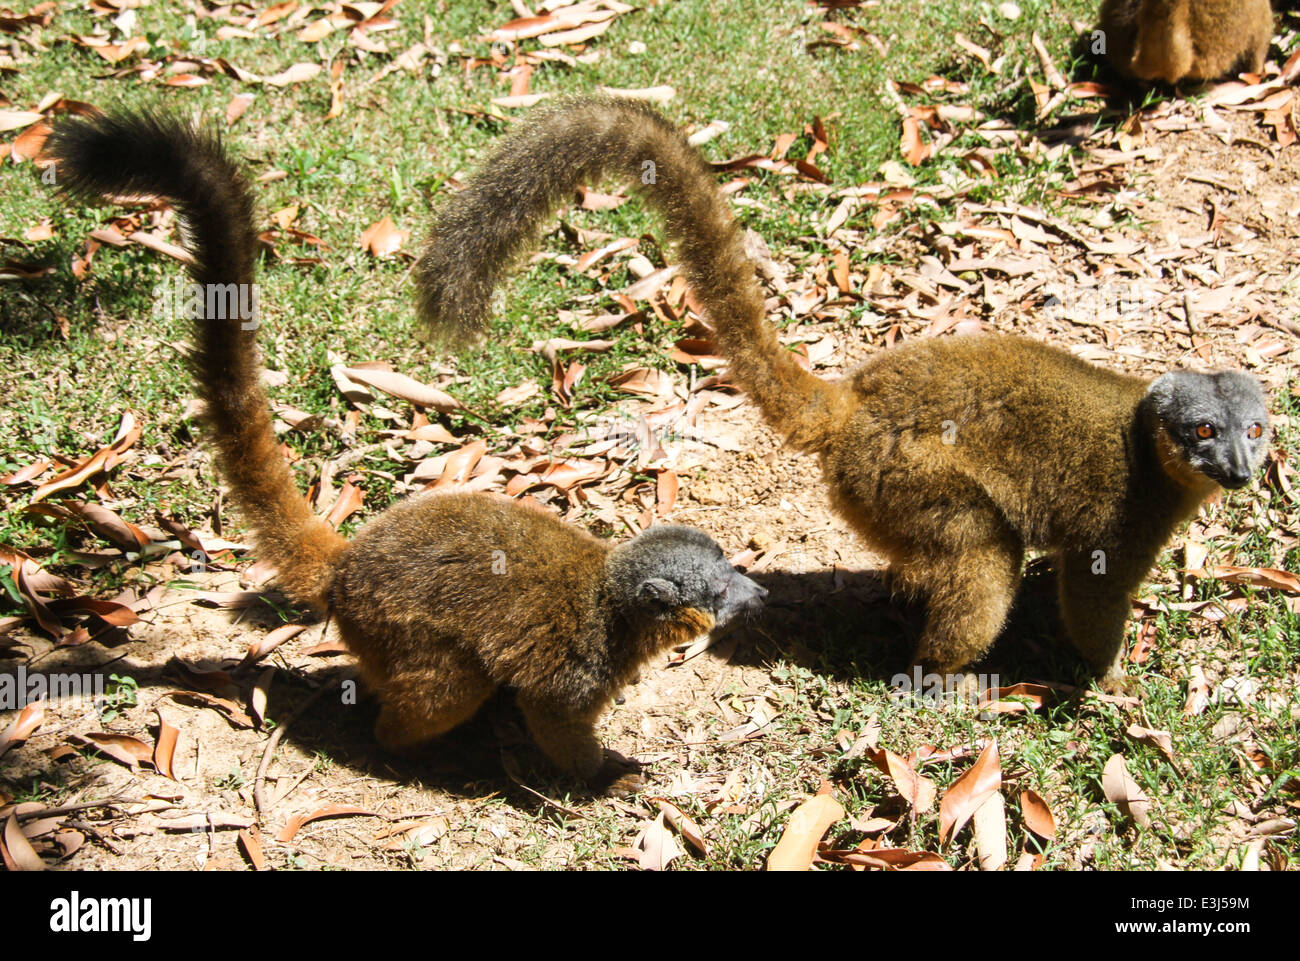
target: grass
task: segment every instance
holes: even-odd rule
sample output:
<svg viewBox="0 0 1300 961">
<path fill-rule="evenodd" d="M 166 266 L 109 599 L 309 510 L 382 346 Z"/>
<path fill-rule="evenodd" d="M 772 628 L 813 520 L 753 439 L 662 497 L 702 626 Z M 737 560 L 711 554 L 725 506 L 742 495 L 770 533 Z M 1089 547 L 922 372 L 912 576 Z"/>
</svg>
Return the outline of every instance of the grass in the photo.
<svg viewBox="0 0 1300 961">
<path fill-rule="evenodd" d="M 485 347 L 447 361 L 413 341 L 409 259 L 375 260 L 357 246 L 361 231 L 385 215 L 413 234 L 404 251 L 416 250 L 433 204 L 485 153 L 516 113 L 489 108 L 509 83 L 491 66 L 465 71 L 457 49 L 485 59 L 493 51 L 479 35 L 515 16 L 507 3 L 403 1 L 392 10 L 398 29 L 377 35 L 396 53 L 426 38 L 443 65 L 437 77 L 396 72 L 369 84 L 388 58 L 349 55 L 341 31 L 319 43 L 216 37 L 216 25 L 160 4 L 138 12 L 155 52 L 222 58 L 266 77 L 297 63 L 347 59 L 344 114 L 330 122 L 326 77 L 297 86 L 252 88 L 224 75 L 197 89 L 108 77 L 103 59 L 60 38 L 101 28 L 104 21 L 76 8 L 58 11 L 43 48 L 0 76 L 1 107 L 30 109 L 51 91 L 104 106 L 121 103 L 182 110 L 218 122 L 234 94 L 255 88 L 254 104 L 228 135 L 255 175 L 281 174 L 258 186 L 260 217 L 296 205 L 294 227 L 322 238 L 321 250 L 281 242 L 261 267 L 262 347 L 268 367 L 288 375 L 272 397 L 305 411 L 339 417 L 346 411 L 329 371 L 331 363 L 383 360 L 420 381 L 439 382 L 448 363 L 450 391 L 493 424 L 515 424 L 555 406 L 549 392 L 507 411 L 492 398 L 529 377 L 549 385 L 548 364 L 525 348 L 549 336 L 587 337 L 555 318 L 560 309 L 611 310 L 607 293 L 634 279 L 619 265 L 597 281 L 556 265 L 552 256 L 574 250 L 562 234 L 543 239 L 545 258 L 512 280 Z M 859 842 L 852 821 L 887 816 L 890 846 L 940 851 L 935 813 L 913 818 L 869 759 L 841 757 L 836 738 L 879 722 L 879 743 L 898 753 L 999 739 L 1012 851 L 1037 843 L 1021 825 L 1020 790 L 1052 798 L 1059 834 L 1042 847 L 1044 866 L 1229 868 L 1239 864 L 1240 839 L 1229 832 L 1236 804 L 1292 813 L 1300 761 L 1300 724 L 1286 694 L 1300 645 L 1300 623 L 1277 591 L 1259 591 L 1215 629 L 1172 607 L 1157 617 L 1158 651 L 1141 673 L 1143 726 L 1169 731 L 1177 748 L 1173 761 L 1125 733 L 1133 717 L 1097 699 L 1064 698 L 1040 711 L 983 719 L 954 705 L 917 708 L 895 698 L 880 677 L 889 657 L 861 644 L 857 629 L 832 624 L 801 653 L 761 644 L 755 656 L 770 672 L 776 719 L 765 737 L 701 748 L 695 756 L 700 776 L 741 770 L 740 815 L 711 812 L 695 796 L 680 800 L 685 813 L 711 826 L 709 856 L 679 858 L 681 868 L 736 869 L 760 866 L 782 833 L 788 806 L 831 777 L 849 816 L 827 838 L 839 847 Z M 881 179 L 882 165 L 898 159 L 899 113 L 886 84 L 938 74 L 970 85 L 967 92 L 909 97 L 902 102 L 970 104 L 989 117 L 1027 124 L 1035 109 L 1028 78 L 1042 73 L 1027 38 L 1037 29 L 1064 72 L 1086 79 L 1089 68 L 1071 61 L 1071 20 L 1091 17 L 1093 0 L 1025 0 L 1016 23 L 1001 18 L 992 3 L 906 0 L 824 16 L 859 31 L 856 52 L 825 45 L 820 13 L 801 0 L 680 0 L 626 14 L 572 66 L 548 65 L 533 75 L 532 91 L 560 94 L 610 87 L 674 86 L 666 111 L 675 121 L 700 126 L 725 118 L 732 126 L 703 149 L 715 160 L 769 149 L 776 138 L 823 118 L 832 149 L 817 161 L 838 188 Z M 151 291 L 177 276 L 175 264 L 139 247 L 102 248 L 84 280 L 74 279 L 69 264 L 110 212 L 65 204 L 26 165 L 0 164 L 0 258 L 55 268 L 39 281 L 0 281 L 0 475 L 53 452 L 79 459 L 109 440 L 125 412 L 133 410 L 145 425 L 142 468 L 153 468 L 197 447 L 194 426 L 182 416 L 192 388 L 178 367 L 187 322 L 154 313 Z M 829 251 L 818 229 L 838 200 L 756 173 L 737 215 L 795 270 Z M 590 805 L 583 820 L 514 808 L 527 826 L 513 839 L 510 858 L 545 865 L 561 847 L 573 867 L 621 868 L 628 824 L 610 808 Z M 641 331 L 615 330 L 613 350 L 581 357 L 589 367 L 570 408 L 556 410 L 553 434 L 605 413 L 619 396 L 604 380 L 629 362 L 670 369 L 675 326 L 650 319 Z M 134 575 L 119 565 L 88 573 L 68 556 L 95 544 L 85 533 L 21 511 L 27 495 L 0 490 L 0 544 L 25 549 L 51 569 L 91 578 L 96 596 L 108 596 Z M 202 459 L 200 471 L 161 480 L 154 469 L 117 471 L 111 491 L 123 516 L 149 522 L 158 510 L 197 528 L 209 517 L 216 480 Z M 1230 497 L 1210 517 L 1237 534 L 1210 541 L 1210 556 L 1272 567 L 1277 550 L 1269 535 L 1296 507 L 1263 487 L 1256 498 Z M 1052 191 L 1070 174 L 1069 156 L 998 153 L 995 177 L 969 194 L 974 201 L 1056 205 Z M 1101 792 L 1102 767 L 1118 751 L 1161 811 L 1150 830 L 1133 829 Z M 1196 717 L 1182 713 L 1192 664 L 1258 683 L 1249 709 L 1218 702 Z M 622 236 L 660 236 L 654 219 L 636 202 L 609 213 L 564 212 L 567 226 Z M 910 173 L 921 192 L 971 178 L 956 149 L 982 146 L 982 136 L 965 128 L 953 148 Z M 438 841 L 396 853 L 393 865 L 419 866 L 465 832 L 479 841 L 496 802 L 487 802 Z M 380 456 L 365 462 L 368 516 L 397 496 L 388 478 L 403 467 Z M 284 436 L 306 466 L 339 453 L 337 436 L 320 430 Z M 1270 775 L 1267 783 L 1223 733 L 1233 723 L 1247 723 Z M 990 75 L 948 41 L 959 31 L 1005 60 L 1001 74 Z M 1300 409 L 1293 393 L 1282 400 L 1279 448 L 1300 449 Z M 1050 676 L 1066 677 L 1080 665 L 1048 652 L 1012 652 L 1010 664 L 1049 665 Z M 1177 603 L 1175 561 L 1167 552 L 1154 590 L 1158 605 Z M 924 766 L 942 795 L 970 765 L 964 760 Z M 947 216 L 942 198 L 937 208 L 915 207 L 889 231 Z M 0 576 L 0 616 L 21 611 L 8 568 Z M 359 423 L 357 443 L 373 442 L 389 424 L 371 411 Z M 19 244 L 25 230 L 49 218 L 53 240 Z M 854 268 L 907 255 L 850 250 Z M 1198 601 L 1225 597 L 1225 585 L 1206 579 L 1194 585 Z M 969 864 L 968 832 L 945 852 L 953 865 Z M 481 431 L 477 421 L 446 418 L 454 433 Z M 14 799 L 46 798 L 54 787 L 33 785 Z M 850 221 L 872 238 L 869 206 Z M 658 244 L 643 241 L 638 250 L 662 266 Z M 801 135 L 789 156 L 802 157 L 812 141 Z M 886 42 L 890 54 L 881 57 L 866 32 Z M 1278 842 L 1286 857 L 1295 858 L 1295 838 Z M 294 256 L 319 256 L 319 264 L 294 265 Z M 1283 566 L 1300 568 L 1294 548 Z M 237 789 L 237 770 L 220 783 Z"/>
</svg>

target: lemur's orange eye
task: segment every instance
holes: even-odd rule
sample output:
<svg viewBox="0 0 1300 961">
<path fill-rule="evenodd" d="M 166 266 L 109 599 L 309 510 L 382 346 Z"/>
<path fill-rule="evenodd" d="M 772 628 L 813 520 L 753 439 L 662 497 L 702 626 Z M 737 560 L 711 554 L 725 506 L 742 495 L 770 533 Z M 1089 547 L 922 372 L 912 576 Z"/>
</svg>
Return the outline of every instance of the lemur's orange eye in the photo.
<svg viewBox="0 0 1300 961">
<path fill-rule="evenodd" d="M 1215 432 L 1214 427 L 1210 424 L 1207 423 L 1199 425 L 1196 429 L 1196 434 L 1199 439 L 1209 439 L 1213 437 Z"/>
<path fill-rule="evenodd" d="M 1258 439 L 1262 434 L 1262 426 L 1258 423 L 1253 423 L 1247 430 L 1247 434 L 1250 439 Z"/>
</svg>

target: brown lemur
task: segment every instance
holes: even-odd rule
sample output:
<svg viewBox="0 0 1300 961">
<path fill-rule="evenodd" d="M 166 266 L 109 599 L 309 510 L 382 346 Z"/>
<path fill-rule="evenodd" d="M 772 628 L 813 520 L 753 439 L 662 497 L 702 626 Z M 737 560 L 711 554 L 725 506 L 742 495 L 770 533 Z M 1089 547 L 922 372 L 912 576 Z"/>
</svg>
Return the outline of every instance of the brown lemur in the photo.
<svg viewBox="0 0 1300 961">
<path fill-rule="evenodd" d="M 1098 32 L 1093 37 L 1105 43 L 1105 55 L 1120 73 L 1138 80 L 1173 84 L 1185 81 L 1209 81 L 1262 70 L 1273 31 L 1273 16 L 1269 0 L 1103 0 L 1100 8 Z"/>
<path fill-rule="evenodd" d="M 1220 486 L 1237 489 L 1248 483 L 1266 451 L 1267 404 L 1259 385 L 1244 373 L 1171 372 L 1151 381 L 1094 367 L 1062 350 L 1005 334 L 915 340 L 882 352 L 839 381 L 824 381 L 803 369 L 765 321 L 763 296 L 737 227 L 705 161 L 677 127 L 649 106 L 620 100 L 586 98 L 544 109 L 507 135 L 465 188 L 444 202 L 416 269 L 423 335 L 462 342 L 483 329 L 491 293 L 557 206 L 606 177 L 628 181 L 661 213 L 692 291 L 703 305 L 732 378 L 795 449 L 818 453 L 832 504 L 873 549 L 887 557 L 901 586 L 929 599 L 916 662 L 941 674 L 959 671 L 985 652 L 1001 629 L 1020 581 L 1025 550 L 1052 551 L 1058 564 L 1060 605 L 1068 635 L 1108 687 L 1118 682 L 1129 601 L 1174 529 Z"/>
<path fill-rule="evenodd" d="M 223 310 L 222 298 L 201 297 L 207 316 L 196 319 L 190 368 L 203 401 L 215 456 L 238 510 L 251 527 L 257 553 L 275 567 L 281 587 L 293 600 L 332 614 L 347 648 L 358 658 L 361 677 L 381 701 L 375 736 L 388 749 L 409 749 L 464 722 L 499 687 L 513 688 L 534 740 L 558 767 L 587 780 L 600 773 L 606 759 L 593 726 L 618 690 L 654 654 L 758 609 L 767 591 L 732 568 L 710 536 L 689 527 L 658 525 L 615 547 L 548 514 L 490 494 L 426 494 L 398 504 L 370 521 L 349 543 L 310 510 L 278 448 L 260 378 L 255 326 Z M 154 195 L 172 202 L 182 219 L 192 279 L 207 294 L 253 283 L 256 242 L 250 184 L 214 134 L 171 116 L 125 112 L 59 123 L 45 145 L 61 189 L 78 198 Z"/>
</svg>

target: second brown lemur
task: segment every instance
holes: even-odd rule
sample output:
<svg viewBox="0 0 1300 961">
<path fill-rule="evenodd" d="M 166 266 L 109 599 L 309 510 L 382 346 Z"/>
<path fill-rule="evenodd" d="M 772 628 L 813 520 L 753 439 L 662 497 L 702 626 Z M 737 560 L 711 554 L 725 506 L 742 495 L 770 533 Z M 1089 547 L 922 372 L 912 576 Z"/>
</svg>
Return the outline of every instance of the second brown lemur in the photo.
<svg viewBox="0 0 1300 961">
<path fill-rule="evenodd" d="M 1273 16 L 1269 0 L 1103 0 L 1099 14 L 1099 38 L 1105 43 L 1105 53 L 1111 64 L 1125 76 L 1148 82 L 1161 81 L 1170 83 L 1218 80 L 1244 72 L 1259 73 L 1263 67 L 1273 31 Z"/>
<path fill-rule="evenodd" d="M 824 381 L 802 368 L 765 321 L 764 298 L 740 234 L 706 162 L 677 127 L 648 105 L 598 97 L 545 108 L 506 136 L 464 188 L 444 203 L 416 270 L 424 334 L 460 342 L 482 331 L 492 292 L 556 207 L 606 177 L 630 183 L 661 213 L 692 291 L 703 307 L 733 379 L 794 448 L 818 454 L 832 504 L 873 549 L 887 557 L 900 584 L 927 598 L 927 616 L 915 658 L 925 669 L 955 673 L 982 655 L 1000 632 L 1020 582 L 1025 551 L 1033 548 L 1055 554 L 1061 611 L 1068 635 L 1106 686 L 1118 683 L 1129 602 L 1172 532 L 1220 487 L 1246 486 L 1266 452 L 1268 415 L 1260 385 L 1244 373 L 1175 371 L 1151 380 L 1095 367 L 1060 349 L 1006 334 L 917 339 L 877 354 L 840 381 Z"/>
<path fill-rule="evenodd" d="M 513 689 L 535 741 L 558 767 L 585 780 L 599 776 L 606 760 L 593 726 L 619 688 L 654 654 L 758 609 L 766 591 L 734 569 L 710 536 L 689 527 L 659 525 L 614 546 L 539 510 L 483 493 L 426 494 L 398 504 L 367 523 L 349 543 L 313 513 L 297 488 L 274 436 L 255 343 L 256 325 L 230 308 L 229 294 L 252 284 L 257 246 L 248 181 L 213 134 L 169 116 L 124 112 L 60 122 L 45 145 L 61 188 L 76 197 L 151 196 L 169 199 L 179 212 L 204 315 L 194 321 L 196 348 L 188 362 L 203 401 L 215 455 L 236 507 L 250 525 L 257 554 L 275 568 L 280 586 L 295 601 L 331 613 L 366 682 L 382 703 L 374 734 L 384 747 L 405 750 L 465 722 L 500 686 Z"/>
</svg>

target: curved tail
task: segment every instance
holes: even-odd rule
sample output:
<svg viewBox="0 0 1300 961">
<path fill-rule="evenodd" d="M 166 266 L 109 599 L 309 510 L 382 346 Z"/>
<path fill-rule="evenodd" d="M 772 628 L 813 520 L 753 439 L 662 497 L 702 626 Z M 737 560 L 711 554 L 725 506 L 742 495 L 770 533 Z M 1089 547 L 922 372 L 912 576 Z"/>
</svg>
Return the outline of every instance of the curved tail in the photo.
<svg viewBox="0 0 1300 961">
<path fill-rule="evenodd" d="M 182 220 L 185 247 L 194 259 L 188 269 L 193 283 L 179 308 L 194 316 L 195 350 L 189 362 L 213 434 L 218 464 L 230 487 L 236 507 L 251 526 L 259 554 L 275 567 L 281 585 L 294 600 L 326 608 L 336 562 L 347 542 L 314 513 L 297 489 L 274 436 L 256 348 L 256 291 L 253 282 L 256 237 L 252 217 L 253 201 L 248 183 L 215 134 L 200 131 L 178 118 L 141 112 L 124 112 L 111 115 L 70 119 L 57 125 L 44 147 L 45 158 L 54 161 L 58 186 L 74 196 L 97 200 L 107 196 L 158 196 L 174 204 Z"/>
<path fill-rule="evenodd" d="M 630 181 L 663 216 L 668 236 L 676 243 L 687 280 L 709 316 L 733 380 L 756 402 L 766 419 L 798 449 L 821 449 L 843 403 L 841 388 L 807 373 L 779 343 L 774 329 L 765 322 L 764 299 L 739 231 L 704 159 L 675 125 L 645 103 L 607 98 L 570 100 L 539 112 L 506 137 L 465 188 L 443 205 L 416 270 L 422 333 L 439 340 L 461 341 L 482 333 L 492 293 L 519 256 L 534 245 L 543 222 L 582 185 L 593 185 L 607 177 Z"/>
</svg>

